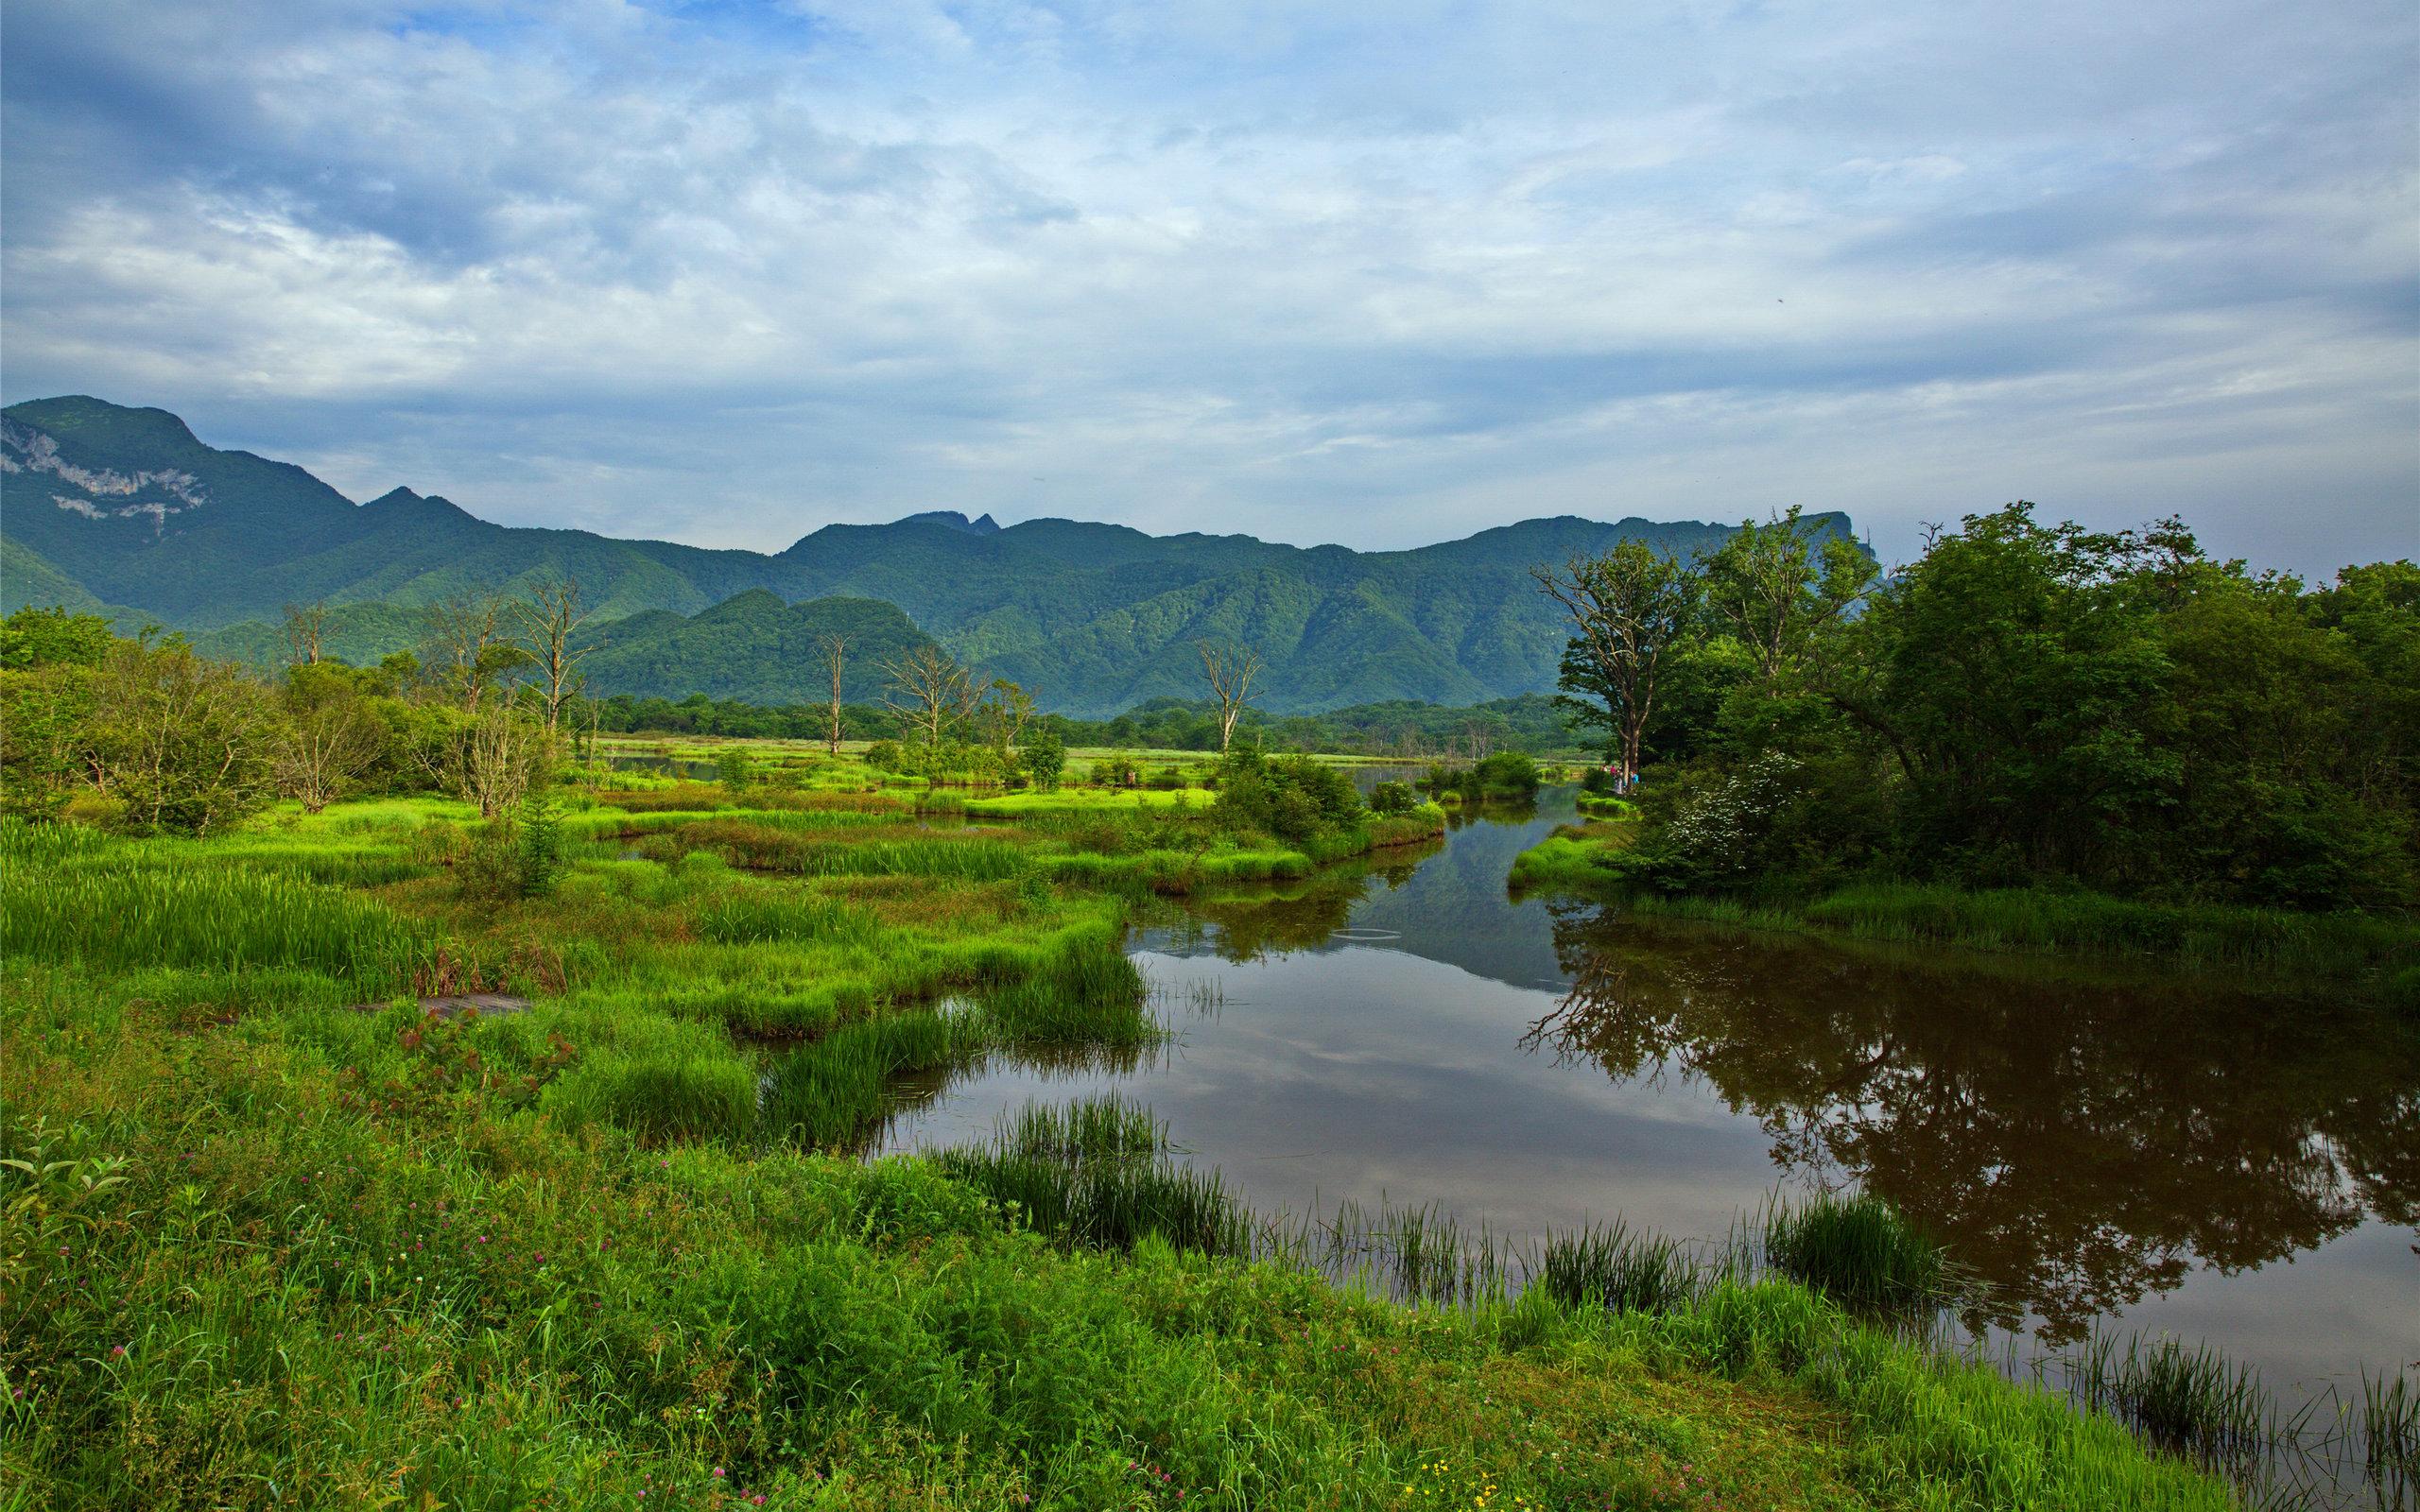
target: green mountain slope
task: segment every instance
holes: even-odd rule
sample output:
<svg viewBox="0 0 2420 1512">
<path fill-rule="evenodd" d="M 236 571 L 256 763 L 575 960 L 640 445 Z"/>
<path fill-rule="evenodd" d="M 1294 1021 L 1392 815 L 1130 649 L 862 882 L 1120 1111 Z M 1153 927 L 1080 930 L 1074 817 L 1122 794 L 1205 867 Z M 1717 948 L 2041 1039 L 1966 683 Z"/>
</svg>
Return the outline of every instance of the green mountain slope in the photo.
<svg viewBox="0 0 2420 1512">
<path fill-rule="evenodd" d="M 1678 554 L 1718 543 L 1721 525 L 1559 518 L 1526 521 L 1415 550 L 1374 554 L 1199 534 L 1159 537 L 1110 524 L 1042 519 L 1007 526 L 936 510 L 883 525 L 828 525 L 773 555 L 490 524 L 447 501 L 400 489 L 358 507 L 298 467 L 205 446 L 174 415 L 70 397 L 15 404 L 0 418 L 0 583 L 29 603 L 78 593 L 211 636 L 205 644 L 252 660 L 273 655 L 282 605 L 320 599 L 338 610 L 334 646 L 350 660 L 370 659 L 417 639 L 413 609 L 451 595 L 571 576 L 598 625 L 618 620 L 621 639 L 600 648 L 619 687 L 674 696 L 698 691 L 781 702 L 820 696 L 810 656 L 815 614 L 784 617 L 774 606 L 843 598 L 887 602 L 962 659 L 1031 686 L 1046 708 L 1098 717 L 1154 697 L 1200 696 L 1199 640 L 1250 646 L 1267 663 L 1257 696 L 1271 713 L 1307 711 L 1399 698 L 1467 704 L 1550 688 L 1563 637 L 1554 610 L 1529 582 L 1528 567 L 1635 538 Z M 1846 516 L 1825 515 L 1819 525 L 1847 535 Z"/>
<path fill-rule="evenodd" d="M 582 664 L 594 692 L 680 698 L 693 693 L 766 704 L 817 701 L 829 696 L 829 673 L 821 640 L 829 633 L 844 638 L 843 697 L 854 702 L 875 702 L 886 685 L 880 663 L 930 641 L 895 605 L 875 600 L 826 597 L 788 605 L 769 590 L 754 590 L 689 618 L 655 611 L 595 627 L 586 638 L 591 647 Z"/>
</svg>

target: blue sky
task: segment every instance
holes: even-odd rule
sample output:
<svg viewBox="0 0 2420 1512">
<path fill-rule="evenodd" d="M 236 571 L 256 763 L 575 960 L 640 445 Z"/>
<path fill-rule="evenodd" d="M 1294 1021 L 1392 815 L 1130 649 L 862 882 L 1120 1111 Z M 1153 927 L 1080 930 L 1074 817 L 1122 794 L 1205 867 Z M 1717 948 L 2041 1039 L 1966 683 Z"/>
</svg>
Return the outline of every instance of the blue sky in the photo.
<svg viewBox="0 0 2420 1512">
<path fill-rule="evenodd" d="M 1791 504 L 1850 510 L 1888 559 L 1912 555 L 1924 525 L 2019 497 L 2101 526 L 2183 512 L 2218 550 L 2311 574 L 2420 545 L 2420 11 L 2382 3 L 1712 4 L 837 3 L 462 6 L 10 0 L 0 47 L 5 398 L 78 391 L 178 410 L 206 439 L 299 461 L 359 499 L 402 482 L 496 520 L 776 549 L 819 525 L 944 507 L 1386 548 L 1547 513 L 1737 520 Z"/>
</svg>

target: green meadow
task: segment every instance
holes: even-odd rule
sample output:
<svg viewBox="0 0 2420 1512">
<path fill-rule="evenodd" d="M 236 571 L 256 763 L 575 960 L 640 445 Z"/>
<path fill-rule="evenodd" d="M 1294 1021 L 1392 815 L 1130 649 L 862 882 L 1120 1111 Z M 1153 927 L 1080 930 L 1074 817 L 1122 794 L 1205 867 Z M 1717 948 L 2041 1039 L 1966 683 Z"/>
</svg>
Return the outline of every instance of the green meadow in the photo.
<svg viewBox="0 0 2420 1512">
<path fill-rule="evenodd" d="M 1212 794 L 1069 793 L 973 798 L 889 785 L 856 760 L 765 751 L 788 780 L 755 789 L 579 767 L 535 821 L 553 849 L 536 883 L 499 890 L 479 882 L 488 829 L 466 803 L 424 796 L 274 808 L 207 838 L 125 838 L 70 823 L 0 825 L 0 1089 L 7 1096 L 0 1295 L 0 1506 L 141 1507 L 2224 1507 L 2222 1485 L 2052 1395 L 1929 1351 L 1838 1273 L 1866 1235 L 1800 1240 L 1788 1266 L 1704 1271 L 1602 1233 L 1566 1242 L 1540 1286 L 1473 1288 L 1444 1302 L 1316 1259 L 1172 1152 L 1146 1108 L 1037 1108 L 983 1147 L 866 1161 L 899 1077 L 1004 1055 L 1129 1064 L 1166 1034 L 1122 946 L 1132 912 L 1152 895 L 1306 874 L 1345 856 L 1437 833 L 1435 807 L 1326 828 L 1301 844 L 1218 821 Z M 416 999 L 475 991 L 528 998 L 527 1011 L 427 1017 Z"/>
</svg>

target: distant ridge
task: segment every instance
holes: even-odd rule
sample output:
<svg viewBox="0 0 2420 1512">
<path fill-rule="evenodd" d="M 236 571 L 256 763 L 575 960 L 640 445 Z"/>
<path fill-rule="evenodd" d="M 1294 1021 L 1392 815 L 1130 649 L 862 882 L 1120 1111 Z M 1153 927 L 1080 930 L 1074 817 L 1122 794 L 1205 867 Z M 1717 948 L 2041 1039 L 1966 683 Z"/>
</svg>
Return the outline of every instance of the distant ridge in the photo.
<svg viewBox="0 0 2420 1512">
<path fill-rule="evenodd" d="M 903 525 L 923 523 L 936 524 L 978 535 L 996 534 L 1001 528 L 988 512 L 971 521 L 960 512 L 934 510 L 906 516 L 896 523 Z"/>
<path fill-rule="evenodd" d="M 72 395 L 9 406 L 0 426 L 0 604 L 75 602 L 202 633 L 226 655 L 272 645 L 283 605 L 321 600 L 337 609 L 339 654 L 356 658 L 410 644 L 419 607 L 461 592 L 508 592 L 556 576 L 579 580 L 598 643 L 591 669 L 601 691 L 706 692 L 702 679 L 778 702 L 818 696 L 798 635 L 821 615 L 874 625 L 869 609 L 831 610 L 831 600 L 875 601 L 903 612 L 875 641 L 927 634 L 967 662 L 1028 685 L 1046 709 L 1098 716 L 1156 697 L 1200 695 L 1199 640 L 1250 646 L 1266 663 L 1255 697 L 1271 713 L 1305 712 L 1401 698 L 1461 705 L 1550 689 L 1564 638 L 1554 609 L 1536 593 L 1526 569 L 1635 538 L 1670 554 L 1715 545 L 1727 528 L 1691 522 L 1530 519 L 1413 550 L 1360 553 L 1341 546 L 1297 547 L 1239 535 L 1153 536 L 1121 525 L 1049 518 L 1001 526 L 990 516 L 930 509 L 881 525 L 824 525 L 775 555 L 486 523 L 448 500 L 400 487 L 359 506 L 297 466 L 202 444 L 176 415 Z M 1814 516 L 1822 530 L 1851 535 L 1846 515 Z"/>
</svg>

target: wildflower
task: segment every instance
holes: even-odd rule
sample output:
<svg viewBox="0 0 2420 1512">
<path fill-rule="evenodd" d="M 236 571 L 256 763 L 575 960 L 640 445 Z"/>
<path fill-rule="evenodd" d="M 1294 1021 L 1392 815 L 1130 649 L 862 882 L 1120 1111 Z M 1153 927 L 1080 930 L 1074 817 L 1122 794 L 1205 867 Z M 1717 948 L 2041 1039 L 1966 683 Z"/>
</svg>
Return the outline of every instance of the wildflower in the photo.
<svg viewBox="0 0 2420 1512">
<path fill-rule="evenodd" d="M 724 1478 L 727 1472 L 720 1467 L 716 1467 L 712 1469 L 712 1475 L 717 1479 Z"/>
<path fill-rule="evenodd" d="M 124 1357 L 128 1351 L 123 1345 L 112 1346 L 111 1354 L 112 1358 Z"/>
</svg>

